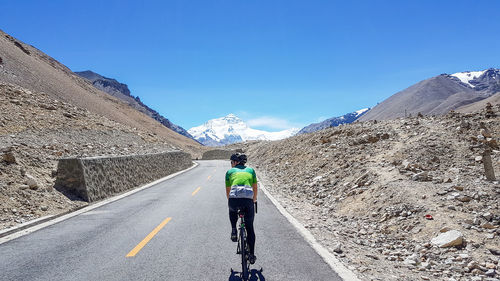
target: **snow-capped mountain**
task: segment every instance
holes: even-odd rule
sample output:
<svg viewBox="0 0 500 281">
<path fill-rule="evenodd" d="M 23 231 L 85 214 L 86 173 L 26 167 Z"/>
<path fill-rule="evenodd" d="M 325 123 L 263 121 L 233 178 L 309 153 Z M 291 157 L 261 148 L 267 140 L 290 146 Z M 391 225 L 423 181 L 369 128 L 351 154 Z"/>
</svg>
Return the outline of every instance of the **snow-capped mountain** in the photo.
<svg viewBox="0 0 500 281">
<path fill-rule="evenodd" d="M 491 68 L 486 70 L 480 71 L 470 71 L 451 74 L 450 76 L 458 78 L 461 82 L 471 87 L 476 91 L 483 91 L 489 94 L 494 94 L 500 91 L 500 69 Z"/>
<path fill-rule="evenodd" d="M 470 81 L 480 77 L 487 70 L 482 70 L 484 71 L 469 71 L 456 73 L 449 75 L 458 78 L 460 81 L 468 85 L 473 88 L 476 86 L 468 82 L 470 82 Z"/>
<path fill-rule="evenodd" d="M 336 117 L 331 118 L 318 123 L 314 123 L 307 126 L 300 130 L 297 134 L 297 135 L 307 133 L 309 133 L 324 129 L 331 127 L 335 127 L 340 125 L 343 124 L 347 124 L 351 123 L 355 121 L 368 111 L 371 108 L 366 108 L 350 113 L 346 114 L 342 116 Z"/>
<path fill-rule="evenodd" d="M 224 117 L 210 120 L 202 125 L 189 129 L 188 132 L 197 140 L 201 143 L 208 146 L 218 146 L 247 141 L 252 140 L 277 140 L 286 138 L 294 135 L 300 130 L 297 128 L 293 128 L 277 132 L 269 132 L 250 128 L 245 122 L 232 113 Z"/>
</svg>

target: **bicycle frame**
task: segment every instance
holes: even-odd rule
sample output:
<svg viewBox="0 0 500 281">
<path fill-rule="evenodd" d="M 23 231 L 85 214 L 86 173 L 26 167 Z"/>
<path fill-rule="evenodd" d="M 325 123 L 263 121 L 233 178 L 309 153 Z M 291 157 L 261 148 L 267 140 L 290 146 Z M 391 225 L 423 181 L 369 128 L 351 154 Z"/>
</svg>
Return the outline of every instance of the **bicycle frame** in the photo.
<svg viewBox="0 0 500 281">
<path fill-rule="evenodd" d="M 250 272 L 250 264 L 248 260 L 249 256 L 249 246 L 247 242 L 247 235 L 245 222 L 244 218 L 245 214 L 242 210 L 238 208 L 237 212 L 239 219 L 238 233 L 237 254 L 241 254 L 241 260 L 242 268 L 241 277 L 243 281 L 248 280 Z M 257 202 L 255 202 L 255 213 L 257 213 Z M 260 272 L 264 271 L 261 267 Z M 232 274 L 233 272 L 232 268 L 231 270 Z"/>
<path fill-rule="evenodd" d="M 246 231 L 245 225 L 244 214 L 239 211 L 238 210 L 238 214 L 240 219 L 239 230 L 238 241 L 237 250 L 237 254 L 241 254 L 242 262 L 242 277 L 243 281 L 248 279 L 249 271 L 249 265 L 248 261 L 247 263 L 249 250 L 247 242 Z"/>
</svg>

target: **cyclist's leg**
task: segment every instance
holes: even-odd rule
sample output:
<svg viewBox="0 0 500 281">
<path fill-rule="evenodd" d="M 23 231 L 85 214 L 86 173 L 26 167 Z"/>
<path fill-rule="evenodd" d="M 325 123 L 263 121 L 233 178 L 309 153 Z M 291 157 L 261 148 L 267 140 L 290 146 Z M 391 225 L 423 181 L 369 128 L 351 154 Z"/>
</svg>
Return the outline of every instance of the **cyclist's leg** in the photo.
<svg viewBox="0 0 500 281">
<path fill-rule="evenodd" d="M 236 225 L 238 218 L 237 212 L 236 211 L 238 206 L 237 205 L 237 200 L 230 198 L 228 201 L 229 213 L 229 217 L 231 224 L 232 229 L 236 229 Z"/>
<path fill-rule="evenodd" d="M 247 241 L 249 245 L 250 254 L 254 255 L 255 243 L 255 234 L 253 225 L 254 217 L 254 204 L 252 199 L 247 199 L 245 203 L 246 210 L 245 217 L 246 226 L 247 234 Z"/>
</svg>

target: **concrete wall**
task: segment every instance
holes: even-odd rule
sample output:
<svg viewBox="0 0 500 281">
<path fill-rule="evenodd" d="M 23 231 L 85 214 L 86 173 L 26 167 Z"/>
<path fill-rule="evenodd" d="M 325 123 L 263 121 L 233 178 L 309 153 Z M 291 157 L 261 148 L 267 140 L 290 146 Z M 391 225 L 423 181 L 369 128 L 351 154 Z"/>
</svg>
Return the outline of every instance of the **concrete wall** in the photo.
<svg viewBox="0 0 500 281">
<path fill-rule="evenodd" d="M 70 158 L 59 160 L 55 188 L 73 200 L 82 200 L 91 202 L 108 197 L 113 195 L 145 184 L 156 180 L 171 174 L 185 169 L 193 165 L 190 154 L 178 151 L 154 154 L 122 156 L 114 157 Z"/>
<path fill-rule="evenodd" d="M 214 150 L 211 150 L 204 153 L 203 152 L 202 159 L 203 160 L 216 160 L 220 159 L 225 160 L 229 160 L 232 154 L 236 153 L 237 152 L 242 152 L 242 150 L 241 149 L 231 150 L 227 150 L 218 149 Z"/>
</svg>

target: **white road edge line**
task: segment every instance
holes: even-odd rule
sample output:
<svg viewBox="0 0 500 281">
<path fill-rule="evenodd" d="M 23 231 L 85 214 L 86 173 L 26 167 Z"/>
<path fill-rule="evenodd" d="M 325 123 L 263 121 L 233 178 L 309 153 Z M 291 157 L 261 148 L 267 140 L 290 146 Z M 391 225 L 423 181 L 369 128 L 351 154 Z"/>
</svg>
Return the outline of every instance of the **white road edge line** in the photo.
<svg viewBox="0 0 500 281">
<path fill-rule="evenodd" d="M 70 218 L 92 210 L 131 195 L 135 193 L 143 190 L 159 183 L 166 180 L 174 177 L 190 170 L 198 166 L 199 164 L 193 161 L 193 165 L 186 169 L 167 176 L 142 186 L 119 195 L 103 200 L 91 205 L 75 211 L 48 221 L 36 225 L 0 238 L 0 245 L 11 240 L 12 240 L 31 233 L 49 226 L 60 222 Z M 16 228 L 10 228 L 3 231 L 4 232 L 11 231 Z M 16 227 L 19 228 L 23 227 L 23 224 Z"/>
<path fill-rule="evenodd" d="M 316 241 L 313 235 L 297 220 L 284 208 L 281 205 L 269 192 L 261 182 L 259 182 L 260 188 L 276 207 L 280 212 L 297 230 L 309 244 L 323 259 L 343 280 L 348 281 L 360 281 L 354 273 L 346 267 L 333 255 L 329 251 Z"/>
</svg>

